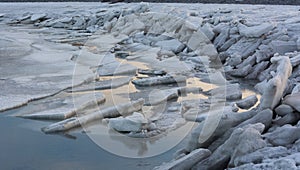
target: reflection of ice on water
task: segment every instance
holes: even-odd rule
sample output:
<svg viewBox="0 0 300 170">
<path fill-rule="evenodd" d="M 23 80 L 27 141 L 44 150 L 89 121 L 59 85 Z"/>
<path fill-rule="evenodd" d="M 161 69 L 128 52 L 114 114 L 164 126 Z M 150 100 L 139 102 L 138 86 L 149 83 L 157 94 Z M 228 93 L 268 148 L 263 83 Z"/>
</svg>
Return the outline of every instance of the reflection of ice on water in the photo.
<svg viewBox="0 0 300 170">
<path fill-rule="evenodd" d="M 194 124 L 190 122 L 180 128 L 166 134 L 160 135 L 155 137 L 147 138 L 136 138 L 128 137 L 124 134 L 122 134 L 108 128 L 99 122 L 91 126 L 86 127 L 85 129 L 89 134 L 93 136 L 92 140 L 97 144 L 98 144 L 106 150 L 113 153 L 117 153 L 118 155 L 126 157 L 129 155 L 138 158 L 142 156 L 147 157 L 165 152 L 165 148 L 170 146 L 171 143 L 174 148 L 182 140 L 178 140 L 182 136 L 188 134 L 186 132 L 190 130 Z"/>
<path fill-rule="evenodd" d="M 110 139 L 115 141 L 120 142 L 127 148 L 131 150 L 137 151 L 137 156 L 142 156 L 146 154 L 148 150 L 148 143 L 151 144 L 155 143 L 149 139 L 143 138 L 145 139 L 137 140 L 136 138 L 132 138 L 128 137 L 129 138 L 125 138 L 122 136 L 119 135 L 123 135 L 113 130 L 109 130 L 109 135 Z"/>
</svg>

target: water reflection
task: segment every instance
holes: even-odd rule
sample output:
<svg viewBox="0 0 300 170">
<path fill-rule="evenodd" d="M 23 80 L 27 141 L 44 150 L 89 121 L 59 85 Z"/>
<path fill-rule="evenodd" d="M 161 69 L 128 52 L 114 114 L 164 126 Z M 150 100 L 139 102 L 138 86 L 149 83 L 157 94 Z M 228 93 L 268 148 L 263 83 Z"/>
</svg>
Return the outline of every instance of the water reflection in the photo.
<svg viewBox="0 0 300 170">
<path fill-rule="evenodd" d="M 151 157 L 154 155 L 160 155 L 167 151 L 165 149 L 170 147 L 170 150 L 176 146 L 181 142 L 182 142 L 181 137 L 185 137 L 190 130 L 194 125 L 194 123 L 188 123 L 181 127 L 173 131 L 170 131 L 166 133 L 162 133 L 156 136 L 151 137 L 147 138 L 135 138 L 129 137 L 125 134 L 120 133 L 110 129 L 99 121 L 92 126 L 83 127 L 87 133 L 96 144 L 100 146 L 104 149 L 112 153 L 125 157 L 139 158 L 144 157 Z"/>
<path fill-rule="evenodd" d="M 46 135 L 36 130 L 48 124 L 47 122 L 16 118 L 4 115 L 0 115 L 0 132 L 1 136 L 0 145 L 0 161 L 1 169 L 9 170 L 12 169 L 18 169 L 22 170 L 26 169 L 35 170 L 42 169 L 46 170 L 61 169 L 69 170 L 80 169 L 98 170 L 103 169 L 111 170 L 115 169 L 134 170 L 144 169 L 149 170 L 165 161 L 171 160 L 173 154 L 180 146 L 166 153 L 155 157 L 144 159 L 130 159 L 117 156 L 106 151 L 91 141 L 87 135 L 76 132 L 72 132 L 72 136 L 78 140 L 71 140 L 68 138 L 62 137 L 59 135 Z"/>
</svg>

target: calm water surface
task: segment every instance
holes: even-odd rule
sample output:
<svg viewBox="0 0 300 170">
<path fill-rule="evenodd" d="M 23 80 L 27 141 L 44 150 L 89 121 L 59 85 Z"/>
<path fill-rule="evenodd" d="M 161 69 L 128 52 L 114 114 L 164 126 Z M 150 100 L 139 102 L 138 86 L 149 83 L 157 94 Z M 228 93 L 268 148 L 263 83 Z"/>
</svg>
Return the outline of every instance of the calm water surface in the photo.
<svg viewBox="0 0 300 170">
<path fill-rule="evenodd" d="M 161 164 L 161 162 L 170 160 L 173 154 L 179 147 L 178 145 L 170 151 L 155 157 L 140 159 L 135 159 L 120 157 L 110 153 L 104 150 L 91 141 L 87 135 L 79 132 L 73 134 L 68 138 L 62 135 L 46 135 L 37 129 L 50 123 L 48 122 L 43 122 L 18 118 L 13 117 L 1 114 L 0 117 L 0 132 L 1 136 L 0 141 L 0 169 L 7 170 L 15 170 L 56 169 L 62 169 L 66 170 L 71 169 L 86 169 L 109 170 L 122 169 L 126 170 L 143 169 L 151 169 L 155 166 Z"/>
</svg>

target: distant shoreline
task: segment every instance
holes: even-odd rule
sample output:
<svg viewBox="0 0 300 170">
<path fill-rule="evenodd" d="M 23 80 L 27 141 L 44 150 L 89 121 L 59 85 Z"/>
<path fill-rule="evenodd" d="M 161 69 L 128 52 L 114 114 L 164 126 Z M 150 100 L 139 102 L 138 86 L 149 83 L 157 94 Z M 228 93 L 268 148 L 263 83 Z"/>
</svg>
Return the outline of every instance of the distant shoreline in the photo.
<svg viewBox="0 0 300 170">
<path fill-rule="evenodd" d="M 163 3 L 210 3 L 229 4 L 259 4 L 278 5 L 300 5 L 300 1 L 298 0 L 142 0 L 144 1 L 136 0 L 105 0 L 105 2 L 113 2 L 111 3 L 120 2 L 144 2 Z M 102 1 L 100 0 L 0 0 L 0 2 L 103 2 L 103 0 Z"/>
</svg>

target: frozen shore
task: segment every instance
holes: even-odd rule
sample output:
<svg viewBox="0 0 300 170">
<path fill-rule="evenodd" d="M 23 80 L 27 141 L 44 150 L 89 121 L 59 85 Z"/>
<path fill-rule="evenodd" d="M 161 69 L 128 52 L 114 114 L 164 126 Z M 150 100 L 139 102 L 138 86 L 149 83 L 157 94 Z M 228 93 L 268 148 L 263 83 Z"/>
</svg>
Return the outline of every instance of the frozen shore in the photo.
<svg viewBox="0 0 300 170">
<path fill-rule="evenodd" d="M 188 135 L 186 146 L 176 153 L 173 160 L 155 169 L 267 169 L 299 169 L 300 133 L 300 107 L 300 78 L 300 31 L 299 6 L 228 5 L 214 4 L 194 4 L 118 3 L 114 4 L 100 3 L 54 3 L 4 3 L 0 5 L 1 12 L 0 17 L 0 74 L 1 94 L 0 112 L 22 107 L 14 116 L 33 119 L 58 121 L 43 128 L 44 133 L 62 132 L 66 133 L 75 128 L 82 126 L 84 130 L 94 141 L 99 130 L 109 134 L 111 139 L 122 141 L 129 149 L 134 143 L 138 149 L 137 153 L 132 153 L 135 157 L 152 156 L 157 154 L 151 143 L 163 143 L 168 134 L 187 126 L 187 131 L 177 137 L 167 148 L 175 145 Z M 119 135 L 115 136 L 109 130 L 113 130 Z M 100 138 L 97 144 L 102 145 Z M 95 122 L 101 122 L 101 127 Z"/>
</svg>

